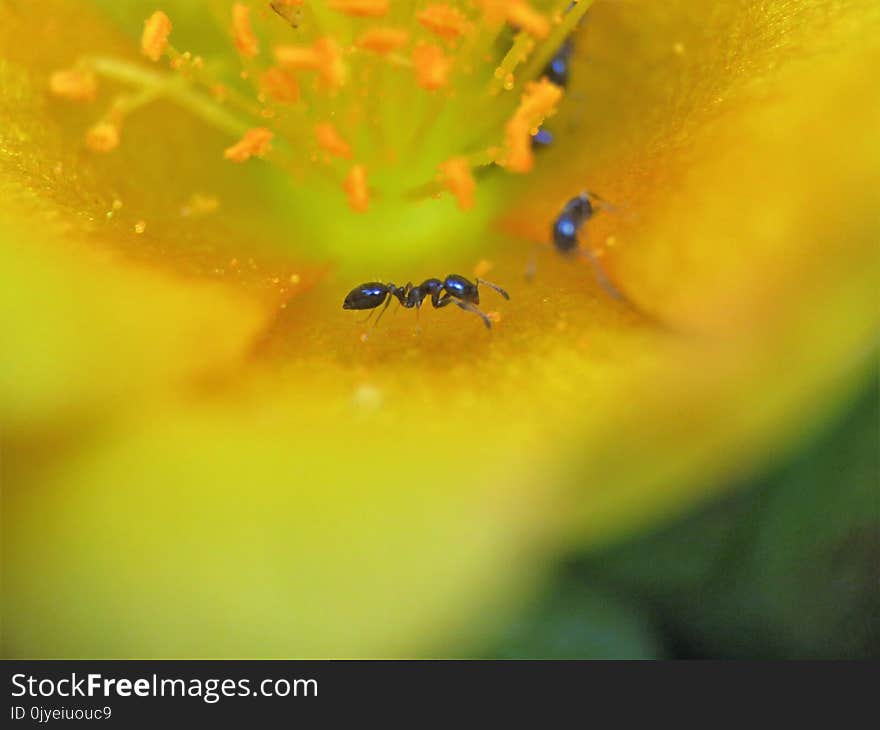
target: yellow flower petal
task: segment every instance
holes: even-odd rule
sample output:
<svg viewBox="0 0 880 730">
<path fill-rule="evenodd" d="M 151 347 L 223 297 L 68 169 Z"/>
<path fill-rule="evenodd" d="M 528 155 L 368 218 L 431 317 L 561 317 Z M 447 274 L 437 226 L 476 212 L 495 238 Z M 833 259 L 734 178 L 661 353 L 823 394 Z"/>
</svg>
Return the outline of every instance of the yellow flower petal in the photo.
<svg viewBox="0 0 880 730">
<path fill-rule="evenodd" d="M 44 230 L 48 261 L 111 249 L 109 261 L 70 266 L 77 286 L 66 297 L 53 285 L 41 307 L 30 286 L 16 302 L 42 324 L 40 341 L 67 363 L 91 363 L 120 378 L 94 391 L 78 366 L 67 371 L 80 413 L 53 407 L 63 389 L 54 378 L 34 377 L 12 411 L 15 443 L 3 505 L 10 527 L 4 559 L 8 655 L 323 656 L 446 654 L 487 630 L 485 620 L 533 585 L 544 558 L 571 540 L 580 544 L 616 536 L 692 502 L 722 475 L 748 468 L 786 444 L 862 377 L 878 334 L 878 91 L 870 84 L 877 57 L 875 4 L 802 2 L 717 4 L 694 21 L 696 2 L 598 3 L 577 43 L 590 48 L 554 123 L 564 142 L 536 161 L 533 176 L 500 182 L 514 230 L 542 237 L 562 202 L 582 189 L 596 190 L 618 207 L 590 222 L 592 253 L 638 309 L 610 298 L 585 260 L 567 261 L 542 250 L 533 284 L 523 281 L 529 249 L 494 229 L 409 257 L 414 276 L 468 270 L 485 257 L 495 262 L 491 277 L 512 291 L 510 303 L 487 291 L 480 305 L 503 315 L 490 334 L 467 312 L 423 308 L 416 330 L 413 311 L 388 314 L 377 329 L 357 324 L 340 307 L 342 294 L 358 282 L 347 269 L 305 292 L 284 255 L 293 219 L 255 220 L 254 209 L 274 215 L 268 175 L 216 159 L 228 139 L 159 109 L 126 126 L 127 143 L 109 156 L 76 157 L 81 128 L 45 110 L 33 90 L 72 59 L 35 57 L 19 47 L 4 72 L 2 188 L 27 191 L 0 206 L 38 200 L 34 222 L 49 211 L 74 233 Z M 171 314 L 192 309 L 207 336 L 178 369 L 165 361 L 181 338 Z M 210 182 L 222 208 L 193 229 L 170 213 Z M 130 220 L 96 233 L 79 221 L 104 209 L 117 193 Z M 21 377 L 38 348 L 14 319 L 18 343 L 3 371 Z M 240 263 L 269 240 L 276 246 L 258 276 L 242 280 Z M 49 267 L 30 254 L 21 259 L 22 280 L 35 283 Z M 69 325 L 91 317 L 103 334 L 69 340 Z M 109 312 L 121 310 L 125 325 L 113 329 L 97 305 L 106 286 Z M 421 211 L 419 221 L 429 229 L 452 205 Z M 144 298 L 129 310 L 121 293 L 129 282 Z M 135 219 L 150 224 L 142 236 L 120 237 Z M 134 376 L 132 362 L 150 349 L 143 376 Z M 348 225 L 376 234 L 367 213 Z M 19 426 L 31 412 L 39 413 L 39 430 Z M 153 300 L 164 326 L 149 329 Z M 131 251 L 149 236 L 153 251 Z M 60 181 L 48 175 L 61 158 Z M 131 389 L 135 405 L 118 402 Z"/>
</svg>

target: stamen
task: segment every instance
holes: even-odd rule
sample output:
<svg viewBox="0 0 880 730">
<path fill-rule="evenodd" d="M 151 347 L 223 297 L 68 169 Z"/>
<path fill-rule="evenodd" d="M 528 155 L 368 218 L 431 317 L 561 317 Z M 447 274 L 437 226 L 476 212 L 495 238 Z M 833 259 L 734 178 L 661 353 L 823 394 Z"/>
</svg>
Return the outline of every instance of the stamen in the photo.
<svg viewBox="0 0 880 730">
<path fill-rule="evenodd" d="M 229 147 L 224 152 L 224 157 L 229 160 L 239 163 L 243 162 L 254 156 L 264 156 L 271 148 L 271 141 L 275 135 L 269 129 L 261 127 L 247 130 L 241 140 Z"/>
<path fill-rule="evenodd" d="M 407 44 L 409 37 L 408 31 L 389 27 L 380 27 L 369 30 L 364 33 L 356 40 L 355 45 L 359 48 L 383 55 L 398 50 Z"/>
<path fill-rule="evenodd" d="M 492 29 L 497 29 L 505 22 L 528 33 L 536 38 L 543 39 L 549 33 L 550 23 L 545 16 L 535 10 L 524 0 L 478 0 L 478 4 L 483 11 L 484 22 Z"/>
<path fill-rule="evenodd" d="M 106 153 L 118 147 L 120 140 L 120 129 L 118 125 L 112 121 L 107 120 L 103 120 L 92 126 L 86 133 L 86 145 L 92 150 L 96 152 Z"/>
<path fill-rule="evenodd" d="M 445 187 L 456 197 L 459 208 L 465 212 L 474 206 L 476 184 L 472 175 L 469 160 L 465 157 L 454 157 L 440 164 L 439 168 Z"/>
<path fill-rule="evenodd" d="M 444 3 L 438 3 L 427 7 L 423 10 L 416 14 L 417 21 L 431 32 L 448 42 L 453 42 L 470 30 L 471 25 L 466 16 L 456 8 Z"/>
<path fill-rule="evenodd" d="M 508 90 L 513 90 L 519 82 L 531 80 L 536 77 L 572 32 L 592 4 L 595 0 L 559 0 L 558 10 L 550 15 L 555 19 L 562 18 L 536 49 L 535 39 L 526 31 L 517 34 L 513 45 L 497 68 L 488 90 L 490 95 L 497 95 L 502 87 Z M 513 73 L 519 65 L 528 61 L 518 76 L 518 82 Z M 491 8 L 494 0 L 483 0 L 484 6 L 488 3 Z M 514 6 L 507 4 L 508 9 Z"/>
<path fill-rule="evenodd" d="M 343 60 L 341 51 L 335 41 L 330 36 L 316 40 L 314 47 L 319 59 L 319 65 L 318 70 L 323 81 L 331 90 L 343 86 L 347 77 L 347 68 Z"/>
<path fill-rule="evenodd" d="M 389 0 L 330 0 L 327 4 L 330 9 L 355 17 L 381 17 L 388 13 L 390 5 Z"/>
<path fill-rule="evenodd" d="M 344 182 L 343 187 L 347 194 L 350 207 L 356 212 L 367 212 L 369 205 L 369 193 L 366 175 L 366 169 L 363 165 L 357 164 L 352 167 Z"/>
<path fill-rule="evenodd" d="M 527 84 L 519 106 L 505 127 L 506 156 L 503 162 L 506 169 L 512 172 L 523 173 L 530 171 L 533 165 L 533 154 L 531 140 L 532 135 L 543 123 L 546 118 L 554 113 L 556 107 L 563 95 L 563 89 L 553 84 L 546 78 L 542 78 L 537 82 L 531 82 Z"/>
<path fill-rule="evenodd" d="M 93 101 L 97 92 L 97 81 L 94 73 L 90 70 L 78 68 L 57 70 L 51 74 L 49 80 L 49 88 L 51 93 L 62 98 L 73 101 Z"/>
<path fill-rule="evenodd" d="M 420 43 L 413 49 L 412 59 L 417 82 L 422 87 L 431 91 L 447 86 L 452 61 L 444 53 L 440 47 L 432 44 Z"/>
<path fill-rule="evenodd" d="M 336 129 L 331 123 L 318 123 L 315 128 L 315 133 L 319 146 L 327 152 L 332 155 L 347 159 L 350 159 L 352 155 L 352 149 L 349 143 L 345 141 Z"/>
<path fill-rule="evenodd" d="M 319 57 L 314 47 L 289 45 L 275 46 L 274 53 L 275 58 L 279 65 L 291 70 L 317 70 L 319 63 Z"/>
<path fill-rule="evenodd" d="M 294 75 L 280 68 L 271 67 L 260 75 L 259 83 L 262 93 L 280 103 L 291 104 L 299 101 L 300 93 L 298 81 Z"/>
<path fill-rule="evenodd" d="M 172 24 L 168 16 L 163 11 L 155 11 L 145 22 L 141 40 L 142 53 L 153 62 L 157 62 L 168 47 L 168 38 L 172 30 Z"/>
<path fill-rule="evenodd" d="M 259 51 L 259 44 L 256 36 L 253 31 L 250 20 L 250 7 L 242 3 L 235 3 L 232 8 L 232 30 L 235 47 L 241 55 L 248 57 L 253 57 L 257 55 Z"/>
<path fill-rule="evenodd" d="M 274 50 L 275 58 L 279 65 L 290 70 L 306 70 L 317 71 L 326 85 L 332 89 L 340 87 L 344 84 L 347 74 L 347 70 L 340 51 L 337 45 L 331 38 L 326 37 L 316 40 L 311 47 L 291 45 L 276 46 Z"/>
<path fill-rule="evenodd" d="M 520 28 L 539 40 L 545 39 L 548 35 L 550 31 L 550 21 L 540 13 L 536 11 L 526 2 L 512 2 L 507 7 L 506 19 L 510 24 Z"/>
</svg>

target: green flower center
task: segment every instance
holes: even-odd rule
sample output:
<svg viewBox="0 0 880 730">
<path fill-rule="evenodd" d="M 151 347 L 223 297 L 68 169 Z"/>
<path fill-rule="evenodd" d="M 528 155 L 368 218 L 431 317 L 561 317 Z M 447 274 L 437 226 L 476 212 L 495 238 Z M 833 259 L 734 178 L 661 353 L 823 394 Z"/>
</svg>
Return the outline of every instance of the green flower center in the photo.
<svg viewBox="0 0 880 730">
<path fill-rule="evenodd" d="M 84 58 L 72 71 L 58 72 L 56 94 L 85 98 L 94 93 L 94 77 L 107 77 L 132 89 L 118 98 L 86 137 L 91 149 L 107 153 L 121 143 L 123 119 L 158 98 L 171 100 L 231 137 L 225 156 L 234 164 L 261 158 L 268 164 L 267 211 L 280 211 L 290 231 L 291 246 L 312 259 L 330 258 L 335 264 L 376 271 L 442 254 L 449 259 L 484 245 L 491 221 L 505 201 L 506 174 L 528 172 L 532 165 L 531 137 L 555 110 L 563 92 L 541 74 L 592 2 L 566 0 L 529 4 L 523 0 L 390 4 L 382 0 L 336 0 L 327 4 L 277 0 L 259 16 L 245 3 L 232 3 L 229 21 L 236 62 L 221 54 L 214 58 L 174 48 L 172 19 L 159 10 L 145 22 L 141 50 L 151 60 L 169 59 L 168 71 L 108 57 Z"/>
</svg>

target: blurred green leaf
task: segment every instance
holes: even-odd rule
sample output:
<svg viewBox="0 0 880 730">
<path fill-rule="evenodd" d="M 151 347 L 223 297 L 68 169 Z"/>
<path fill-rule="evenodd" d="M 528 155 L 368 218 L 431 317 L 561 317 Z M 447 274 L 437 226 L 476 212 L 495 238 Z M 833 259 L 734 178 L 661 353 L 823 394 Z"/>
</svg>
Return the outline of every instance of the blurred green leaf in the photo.
<svg viewBox="0 0 880 730">
<path fill-rule="evenodd" d="M 589 555 L 571 557 L 559 581 L 528 618 L 511 627 L 492 653 L 498 657 L 623 658 L 658 656 L 756 658 L 863 657 L 880 655 L 880 448 L 880 389 L 875 382 L 840 421 L 790 459 L 734 490 L 732 495 L 660 530 Z"/>
</svg>

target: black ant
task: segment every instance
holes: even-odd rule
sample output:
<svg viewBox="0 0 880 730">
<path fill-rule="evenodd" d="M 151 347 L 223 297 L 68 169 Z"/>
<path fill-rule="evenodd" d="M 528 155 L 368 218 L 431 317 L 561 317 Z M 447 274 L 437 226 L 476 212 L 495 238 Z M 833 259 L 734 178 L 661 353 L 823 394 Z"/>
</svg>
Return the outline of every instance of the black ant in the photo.
<svg viewBox="0 0 880 730">
<path fill-rule="evenodd" d="M 416 287 L 410 282 L 401 288 L 392 283 L 370 282 L 362 284 L 355 288 L 344 298 L 343 309 L 350 310 L 361 310 L 374 309 L 385 303 L 379 318 L 395 297 L 403 307 L 419 309 L 426 298 L 430 297 L 433 308 L 441 308 L 453 303 L 463 309 L 479 316 L 487 328 L 491 328 L 491 319 L 476 306 L 479 302 L 478 285 L 482 284 L 493 289 L 506 299 L 510 298 L 506 291 L 494 284 L 479 278 L 473 283 L 461 275 L 450 274 L 443 280 L 428 278 Z"/>
<path fill-rule="evenodd" d="M 555 85 L 564 88 L 568 86 L 570 67 L 570 61 L 574 49 L 572 40 L 569 36 L 562 44 L 548 63 L 544 70 L 542 75 Z M 537 149 L 548 147 L 553 144 L 554 135 L 542 126 L 532 136 L 532 146 Z"/>
<path fill-rule="evenodd" d="M 597 212 L 604 210 L 615 212 L 616 208 L 596 194 L 589 192 L 582 192 L 566 203 L 552 224 L 552 239 L 557 252 L 568 257 L 579 255 L 587 259 L 592 266 L 600 284 L 607 293 L 619 300 L 627 300 L 624 296 L 609 279 L 593 253 L 587 245 L 580 249 L 578 237 L 583 227 Z"/>
</svg>

